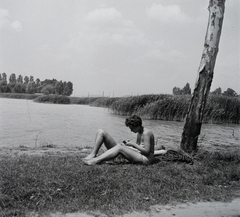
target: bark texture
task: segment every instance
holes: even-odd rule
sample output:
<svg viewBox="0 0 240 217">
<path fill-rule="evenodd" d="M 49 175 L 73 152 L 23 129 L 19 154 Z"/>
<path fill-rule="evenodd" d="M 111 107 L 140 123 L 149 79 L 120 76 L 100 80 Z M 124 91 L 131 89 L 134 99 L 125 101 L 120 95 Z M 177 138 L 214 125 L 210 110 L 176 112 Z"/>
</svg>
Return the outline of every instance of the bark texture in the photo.
<svg viewBox="0 0 240 217">
<path fill-rule="evenodd" d="M 197 144 L 199 135 L 200 135 L 203 117 L 206 102 L 210 89 L 213 77 L 214 68 L 216 60 L 222 27 L 223 20 L 224 16 L 225 4 L 225 0 L 210 0 L 208 9 L 209 11 L 209 16 L 208 23 L 203 52 L 201 59 L 200 65 L 198 71 L 198 77 L 196 81 L 195 88 L 192 97 L 191 102 L 185 121 L 184 129 L 182 134 L 181 147 L 185 152 L 191 153 L 197 151 Z"/>
</svg>

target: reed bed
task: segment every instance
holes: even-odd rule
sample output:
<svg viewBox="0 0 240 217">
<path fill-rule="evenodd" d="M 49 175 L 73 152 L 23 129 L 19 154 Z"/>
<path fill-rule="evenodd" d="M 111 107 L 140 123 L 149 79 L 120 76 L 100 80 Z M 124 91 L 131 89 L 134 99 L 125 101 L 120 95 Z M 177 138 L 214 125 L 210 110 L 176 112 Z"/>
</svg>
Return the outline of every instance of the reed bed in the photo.
<svg viewBox="0 0 240 217">
<path fill-rule="evenodd" d="M 207 101 L 207 102 L 204 115 L 204 122 L 211 123 L 228 123 L 239 124 L 240 122 L 240 98 L 238 97 L 217 96 L 210 96 Z"/>
<path fill-rule="evenodd" d="M 69 97 L 60 95 L 56 95 L 52 94 L 53 95 L 43 95 L 38 97 L 34 99 L 34 102 L 46 103 L 61 104 L 70 104 L 70 100 Z"/>
<path fill-rule="evenodd" d="M 70 97 L 70 100 L 71 104 L 76 104 L 85 105 L 89 105 L 99 99 L 101 97 Z"/>
<path fill-rule="evenodd" d="M 70 97 L 71 104 L 75 104 L 88 105 L 96 107 L 101 107 L 108 108 L 116 101 L 121 98 L 115 97 L 116 98 L 102 97 Z"/>
<path fill-rule="evenodd" d="M 142 95 L 140 96 L 124 97 L 114 102 L 113 103 L 110 107 L 114 113 L 122 115 L 124 115 L 139 114 L 139 110 L 146 106 L 148 104 L 165 98 L 169 95 Z"/>
<path fill-rule="evenodd" d="M 128 115 L 137 114 L 144 118 L 148 119 L 152 119 L 174 121 L 183 121 L 187 113 L 190 104 L 191 96 L 189 95 L 162 95 L 147 95 L 121 98 L 118 100 L 114 101 L 110 108 L 115 114 L 124 115 Z M 207 101 L 203 118 L 203 123 L 227 123 L 240 124 L 240 98 L 238 97 L 216 96 L 210 95 Z"/>
<path fill-rule="evenodd" d="M 239 153 L 214 153 L 206 152 L 202 153 L 197 156 L 193 165 L 182 163 L 156 160 L 154 164 L 147 166 L 120 162 L 116 162 L 112 164 L 104 164 L 87 167 L 82 161 L 82 156 L 80 152 L 74 154 L 50 155 L 23 155 L 11 157 L 1 157 L 0 162 L 0 212 L 4 217 L 17 216 L 24 216 L 32 212 L 37 212 L 39 216 L 43 216 L 48 213 L 60 212 L 64 213 L 71 212 L 99 211 L 109 216 L 136 211 L 147 210 L 152 205 L 159 204 L 163 205 L 178 202 L 219 201 L 226 201 L 236 197 L 236 192 L 240 186 L 240 171 L 239 167 L 240 159 Z"/>
<path fill-rule="evenodd" d="M 106 97 L 102 97 L 100 98 L 99 98 L 94 101 L 89 105 L 97 107 L 111 108 L 110 107 L 112 104 L 120 99 L 119 97 L 112 98 Z"/>
</svg>

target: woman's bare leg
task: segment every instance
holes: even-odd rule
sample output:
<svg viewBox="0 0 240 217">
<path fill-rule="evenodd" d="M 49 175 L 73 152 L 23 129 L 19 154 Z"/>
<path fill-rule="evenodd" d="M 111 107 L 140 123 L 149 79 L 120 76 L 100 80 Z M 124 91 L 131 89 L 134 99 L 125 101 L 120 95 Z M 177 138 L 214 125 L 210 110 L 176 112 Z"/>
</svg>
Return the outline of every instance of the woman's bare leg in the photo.
<svg viewBox="0 0 240 217">
<path fill-rule="evenodd" d="M 102 161 L 106 161 L 111 160 L 115 158 L 120 154 L 121 154 L 128 160 L 132 162 L 138 163 L 142 163 L 143 162 L 142 155 L 138 152 L 123 145 L 119 144 L 114 147 L 110 149 L 101 155 L 99 156 L 85 161 L 86 164 L 90 165 L 102 162 Z"/>
<path fill-rule="evenodd" d="M 85 159 L 88 160 L 93 158 L 96 157 L 97 154 L 99 150 L 103 143 L 107 149 L 110 149 L 116 146 L 117 144 L 115 140 L 105 131 L 100 129 L 99 131 L 98 129 L 95 140 L 95 145 L 92 151 Z"/>
</svg>

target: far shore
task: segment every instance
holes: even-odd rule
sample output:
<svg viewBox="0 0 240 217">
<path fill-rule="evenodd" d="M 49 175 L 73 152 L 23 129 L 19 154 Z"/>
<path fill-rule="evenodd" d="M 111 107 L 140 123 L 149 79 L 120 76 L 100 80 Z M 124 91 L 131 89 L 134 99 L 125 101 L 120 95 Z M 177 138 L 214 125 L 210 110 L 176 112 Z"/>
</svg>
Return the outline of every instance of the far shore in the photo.
<svg viewBox="0 0 240 217">
<path fill-rule="evenodd" d="M 191 98 L 191 95 L 182 95 L 160 94 L 154 94 L 125 97 L 75 97 L 52 94 L 47 95 L 37 94 L 28 94 L 6 93 L 0 93 L 0 98 L 6 98 L 25 99 L 34 100 L 34 102 L 42 103 L 63 104 L 68 104 L 89 105 L 91 106 L 107 108 L 117 115 L 128 115 L 136 114 L 145 119 L 172 121 L 184 121 L 187 113 Z M 240 124 L 240 97 L 233 97 L 213 95 L 209 95 L 206 105 L 202 123 L 225 124 Z"/>
</svg>

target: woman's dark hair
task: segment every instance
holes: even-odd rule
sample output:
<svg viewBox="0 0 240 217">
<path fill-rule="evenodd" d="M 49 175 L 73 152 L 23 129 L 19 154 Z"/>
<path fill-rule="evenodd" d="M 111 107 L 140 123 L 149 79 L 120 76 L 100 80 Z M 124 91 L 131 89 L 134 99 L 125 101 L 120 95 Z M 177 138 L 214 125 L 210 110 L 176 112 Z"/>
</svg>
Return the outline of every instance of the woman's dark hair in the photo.
<svg viewBox="0 0 240 217">
<path fill-rule="evenodd" d="M 137 126 L 142 126 L 142 120 L 139 116 L 135 115 L 128 117 L 127 119 L 126 117 L 125 124 L 127 127 L 132 126 L 136 127 Z"/>
</svg>

